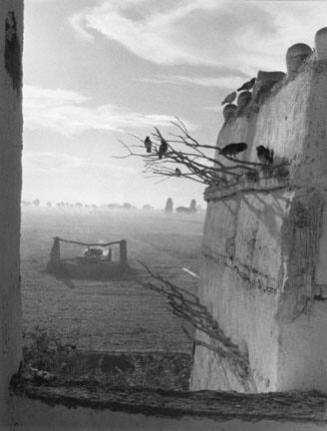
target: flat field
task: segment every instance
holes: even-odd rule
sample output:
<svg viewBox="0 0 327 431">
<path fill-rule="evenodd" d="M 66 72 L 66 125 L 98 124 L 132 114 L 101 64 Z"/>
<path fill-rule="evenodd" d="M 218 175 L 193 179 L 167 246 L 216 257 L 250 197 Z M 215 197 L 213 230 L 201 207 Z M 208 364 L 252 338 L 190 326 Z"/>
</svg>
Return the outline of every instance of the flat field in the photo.
<svg viewBox="0 0 327 431">
<path fill-rule="evenodd" d="M 204 213 L 193 215 L 182 215 L 174 214 L 167 216 L 159 211 L 118 211 L 82 209 L 78 211 L 58 209 L 32 208 L 23 208 L 22 219 L 21 266 L 23 302 L 23 330 L 32 330 L 37 325 L 66 342 L 75 343 L 79 349 L 97 351 L 169 351 L 190 352 L 191 344 L 181 329 L 183 321 L 173 316 L 164 298 L 158 294 L 139 285 L 135 280 L 113 281 L 60 280 L 45 272 L 53 237 L 58 236 L 63 238 L 88 242 L 127 240 L 128 256 L 130 266 L 140 269 L 139 261 L 144 262 L 156 272 L 195 293 L 197 288 L 197 280 L 182 269 L 186 268 L 198 274 L 202 233 L 204 221 Z M 62 246 L 63 257 L 69 257 L 81 254 L 84 248 Z"/>
</svg>

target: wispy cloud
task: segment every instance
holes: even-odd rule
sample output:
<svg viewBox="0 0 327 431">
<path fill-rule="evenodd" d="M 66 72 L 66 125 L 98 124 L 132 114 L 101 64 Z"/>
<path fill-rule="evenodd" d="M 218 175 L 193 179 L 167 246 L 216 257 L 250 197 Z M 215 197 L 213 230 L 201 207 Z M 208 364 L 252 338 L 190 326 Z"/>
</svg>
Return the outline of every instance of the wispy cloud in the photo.
<svg viewBox="0 0 327 431">
<path fill-rule="evenodd" d="M 146 114 L 132 111 L 110 104 L 95 106 L 90 105 L 88 98 L 80 94 L 67 90 L 59 89 L 55 90 L 43 89 L 38 87 L 28 86 L 24 86 L 24 123 L 25 127 L 32 130 L 45 128 L 54 130 L 66 136 L 72 135 L 84 132 L 88 130 L 95 130 L 117 132 L 125 132 L 132 129 L 139 128 L 147 128 L 155 126 L 169 127 L 173 117 L 162 114 Z M 192 128 L 192 125 L 187 125 Z"/>
<path fill-rule="evenodd" d="M 196 8 L 195 2 L 190 2 L 186 6 L 182 4 L 184 2 L 177 1 L 174 6 L 170 1 L 166 2 L 164 7 L 162 3 L 146 0 L 127 0 L 123 2 L 115 1 L 105 1 L 99 6 L 92 8 L 87 8 L 72 16 L 70 20 L 77 33 L 84 39 L 89 39 L 93 37 L 89 30 L 94 30 L 102 34 L 108 38 L 119 42 L 132 52 L 137 55 L 151 61 L 162 63 L 172 64 L 179 61 L 194 62 L 198 62 L 198 59 L 192 53 L 182 50 L 176 43 L 175 47 L 170 36 L 172 26 L 176 23 L 188 12 Z"/>
<path fill-rule="evenodd" d="M 161 64 L 176 64 L 180 63 L 201 64 L 210 64 L 220 66 L 238 67 L 250 74 L 259 69 L 285 69 L 284 58 L 287 48 L 292 44 L 298 42 L 312 43 L 315 31 L 325 25 L 325 17 L 327 13 L 327 2 L 314 2 L 314 7 L 308 7 L 308 2 L 278 1 L 241 1 L 187 0 L 160 2 L 153 0 L 129 0 L 123 1 L 103 0 L 101 4 L 94 7 L 85 9 L 71 17 L 71 22 L 80 35 L 89 40 L 96 31 L 109 39 L 117 41 L 134 54 L 149 61 Z"/>
<path fill-rule="evenodd" d="M 105 0 L 100 6 L 85 9 L 71 17 L 71 21 L 75 29 L 85 38 L 92 38 L 90 30 L 96 31 L 108 38 L 120 43 L 133 53 L 148 60 L 161 64 L 194 63 L 224 65 L 225 61 L 232 60 L 233 56 L 232 52 L 242 40 L 247 41 L 273 34 L 275 28 L 268 12 L 256 4 L 248 2 L 239 2 L 232 5 L 230 1 L 193 0 L 161 3 L 153 0 L 129 0 L 122 2 Z"/>
<path fill-rule="evenodd" d="M 203 87 L 217 87 L 227 89 L 234 88 L 240 85 L 244 79 L 240 77 L 231 77 L 227 76 L 223 77 L 214 77 L 200 76 L 196 77 L 192 76 L 187 76 L 174 75 L 170 76 L 162 76 L 150 78 L 141 78 L 137 81 L 157 84 L 161 84 L 184 85 L 191 86 L 195 85 Z"/>
<path fill-rule="evenodd" d="M 85 12 L 81 12 L 74 15 L 70 17 L 69 21 L 79 37 L 83 40 L 89 41 L 93 40 L 93 37 L 89 30 L 88 25 L 87 16 Z"/>
</svg>

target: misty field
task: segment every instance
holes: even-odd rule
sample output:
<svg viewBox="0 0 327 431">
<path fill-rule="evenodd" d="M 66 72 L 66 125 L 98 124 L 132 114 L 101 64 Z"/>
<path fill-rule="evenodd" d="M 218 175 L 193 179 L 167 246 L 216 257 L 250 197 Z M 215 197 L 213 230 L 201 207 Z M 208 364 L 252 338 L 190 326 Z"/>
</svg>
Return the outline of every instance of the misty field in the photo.
<svg viewBox="0 0 327 431">
<path fill-rule="evenodd" d="M 159 211 L 107 211 L 83 209 L 79 211 L 41 208 L 23 208 L 22 222 L 21 263 L 23 306 L 23 330 L 33 330 L 37 325 L 65 342 L 74 343 L 79 349 L 101 351 L 169 351 L 190 352 L 191 345 L 181 328 L 182 322 L 172 314 L 163 297 L 141 286 L 134 280 L 114 281 L 60 280 L 45 272 L 53 236 L 88 242 L 127 240 L 129 264 L 142 271 L 137 261 L 143 261 L 156 272 L 193 292 L 197 290 L 197 280 L 189 275 L 183 268 L 198 273 L 201 241 L 204 219 L 204 214 L 167 216 Z M 62 250 L 65 258 L 82 252 L 83 248 L 64 246 Z"/>
</svg>

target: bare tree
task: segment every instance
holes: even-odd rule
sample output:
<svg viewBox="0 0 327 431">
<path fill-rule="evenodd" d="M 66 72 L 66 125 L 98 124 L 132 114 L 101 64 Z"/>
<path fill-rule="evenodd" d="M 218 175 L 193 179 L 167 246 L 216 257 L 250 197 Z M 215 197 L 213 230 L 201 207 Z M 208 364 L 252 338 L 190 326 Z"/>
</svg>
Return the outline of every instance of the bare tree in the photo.
<svg viewBox="0 0 327 431">
<path fill-rule="evenodd" d="M 238 159 L 236 156 L 233 157 L 222 152 L 215 146 L 211 145 L 202 144 L 190 134 L 186 126 L 180 119 L 176 118 L 172 125 L 175 129 L 175 133 L 170 133 L 168 137 L 163 135 L 159 129 L 155 127 L 150 139 L 148 136 L 144 142 L 140 137 L 132 135 L 139 142 L 130 146 L 123 141 L 119 141 L 127 151 L 127 155 L 116 158 L 125 158 L 133 156 L 140 157 L 144 160 L 144 173 L 150 176 L 155 175 L 169 177 L 181 177 L 204 184 L 208 186 L 221 185 L 225 186 L 236 183 L 245 176 L 252 181 L 258 181 L 260 170 L 263 170 L 270 175 L 274 174 L 279 175 L 278 169 L 286 165 L 285 161 L 279 164 L 267 167 L 264 163 L 251 162 Z M 216 153 L 219 157 L 214 157 Z"/>
<path fill-rule="evenodd" d="M 205 305 L 201 303 L 197 295 L 194 294 L 182 287 L 178 286 L 160 275 L 155 273 L 144 263 L 140 262 L 151 278 L 146 280 L 138 279 L 138 282 L 144 287 L 163 295 L 166 299 L 174 315 L 182 319 L 195 329 L 206 335 L 206 339 L 195 338 L 184 326 L 183 329 L 188 338 L 192 340 L 194 344 L 202 346 L 214 352 L 223 358 L 227 358 L 230 364 L 241 379 L 249 377 L 249 368 L 248 353 L 241 351 L 238 345 L 234 344 L 230 338 L 226 335 Z"/>
</svg>

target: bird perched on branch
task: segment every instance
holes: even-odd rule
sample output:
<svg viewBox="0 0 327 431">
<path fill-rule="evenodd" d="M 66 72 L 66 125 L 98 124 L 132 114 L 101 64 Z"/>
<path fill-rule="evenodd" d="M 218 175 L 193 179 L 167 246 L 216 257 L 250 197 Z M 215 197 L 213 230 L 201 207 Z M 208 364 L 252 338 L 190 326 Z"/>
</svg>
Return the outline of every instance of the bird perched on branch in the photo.
<svg viewBox="0 0 327 431">
<path fill-rule="evenodd" d="M 162 159 L 162 156 L 167 152 L 168 148 L 168 144 L 166 140 L 161 137 L 161 144 L 159 148 L 158 155 L 159 155 L 159 159 Z"/>
<path fill-rule="evenodd" d="M 148 153 L 151 153 L 152 146 L 152 142 L 149 136 L 147 136 L 144 141 L 144 145 L 146 149 L 147 154 Z"/>
<path fill-rule="evenodd" d="M 237 91 L 241 91 L 248 90 L 252 89 L 255 83 L 256 79 L 257 78 L 252 78 L 251 80 L 244 83 L 241 87 L 237 89 Z"/>
<path fill-rule="evenodd" d="M 274 151 L 267 148 L 262 145 L 256 147 L 257 152 L 257 156 L 260 161 L 261 162 L 265 164 L 273 164 Z"/>
<path fill-rule="evenodd" d="M 223 149 L 218 148 L 219 154 L 226 156 L 235 156 L 240 153 L 246 150 L 248 146 L 247 145 L 246 143 L 242 142 L 238 143 L 231 143 L 222 148 Z"/>
<path fill-rule="evenodd" d="M 223 100 L 221 104 L 223 105 L 225 104 L 229 104 L 233 103 L 233 102 L 236 98 L 237 94 L 235 90 L 234 92 L 231 93 L 226 96 L 224 100 Z"/>
<path fill-rule="evenodd" d="M 182 176 L 180 175 L 182 174 L 180 169 L 178 168 L 176 168 L 175 171 L 175 175 L 178 177 Z"/>
</svg>

